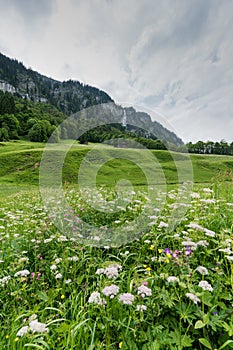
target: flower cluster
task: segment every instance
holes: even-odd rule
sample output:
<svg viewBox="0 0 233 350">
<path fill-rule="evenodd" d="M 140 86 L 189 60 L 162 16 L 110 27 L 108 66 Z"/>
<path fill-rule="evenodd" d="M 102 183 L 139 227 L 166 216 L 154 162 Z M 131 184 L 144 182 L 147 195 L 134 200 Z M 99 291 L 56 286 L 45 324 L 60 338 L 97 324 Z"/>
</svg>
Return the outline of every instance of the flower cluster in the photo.
<svg viewBox="0 0 233 350">
<path fill-rule="evenodd" d="M 108 268 L 103 268 L 97 269 L 96 274 L 101 275 L 99 274 L 104 274 L 110 279 L 112 279 L 118 277 L 119 271 L 120 270 L 122 269 L 122 266 L 118 264 L 112 264 L 107 267 Z"/>
<path fill-rule="evenodd" d="M 131 305 L 132 305 L 132 304 L 134 300 L 134 295 L 133 295 L 130 293 L 123 293 L 119 295 L 118 300 L 124 304 Z"/>
<path fill-rule="evenodd" d="M 99 292 L 93 292 L 90 296 L 88 300 L 89 303 L 92 303 L 100 305 L 106 305 L 106 301 L 102 298 L 101 297 Z"/>
<path fill-rule="evenodd" d="M 213 287 L 206 281 L 204 280 L 199 282 L 199 287 L 200 287 L 204 290 L 206 290 L 211 292 L 213 291 Z"/>
<path fill-rule="evenodd" d="M 208 271 L 205 267 L 201 266 L 198 266 L 196 269 L 196 271 L 200 273 L 202 275 L 208 275 Z"/>
<path fill-rule="evenodd" d="M 137 294 L 143 298 L 145 298 L 147 296 L 151 296 L 152 294 L 152 290 L 146 286 L 144 285 L 142 285 L 138 287 L 138 292 Z"/>
<path fill-rule="evenodd" d="M 195 303 L 193 304 L 198 304 L 196 303 L 200 302 L 200 300 L 195 294 L 191 293 L 186 293 L 186 297 L 187 297 Z"/>
<path fill-rule="evenodd" d="M 117 295 L 119 291 L 119 287 L 117 285 L 113 284 L 109 286 L 106 286 L 102 291 L 102 292 L 105 296 L 109 296 L 110 298 L 111 299 L 115 297 L 115 295 Z"/>
<path fill-rule="evenodd" d="M 28 333 L 30 331 L 33 333 L 48 333 L 49 331 L 49 330 L 45 323 L 38 322 L 37 315 L 33 314 L 29 319 L 29 325 L 24 326 L 20 328 L 16 335 L 17 337 L 21 337 Z"/>
</svg>

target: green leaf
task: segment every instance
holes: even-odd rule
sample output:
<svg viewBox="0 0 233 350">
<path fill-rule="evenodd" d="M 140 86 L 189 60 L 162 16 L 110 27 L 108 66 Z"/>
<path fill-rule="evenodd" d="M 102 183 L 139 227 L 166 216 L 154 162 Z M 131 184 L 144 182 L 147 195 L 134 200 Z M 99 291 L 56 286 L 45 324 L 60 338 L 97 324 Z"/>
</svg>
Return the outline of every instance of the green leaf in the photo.
<svg viewBox="0 0 233 350">
<path fill-rule="evenodd" d="M 201 320 L 198 320 L 195 324 L 195 329 L 203 328 L 205 326 L 205 322 L 204 324 Z"/>
<path fill-rule="evenodd" d="M 66 321 L 66 319 L 62 318 L 60 319 L 53 320 L 47 323 L 46 325 L 49 326 L 52 324 L 60 322 Z"/>
<path fill-rule="evenodd" d="M 29 344 L 25 344 L 24 347 L 28 347 L 35 348 L 39 350 L 43 350 L 45 349 L 41 346 L 36 344 L 32 344 L 28 343 Z"/>
<path fill-rule="evenodd" d="M 44 292 L 40 291 L 38 291 L 37 294 L 38 297 L 44 301 L 48 301 L 49 299 L 48 295 Z"/>
<path fill-rule="evenodd" d="M 191 346 L 193 341 L 190 337 L 190 336 L 180 334 L 178 330 L 174 330 L 176 331 L 170 333 L 171 338 L 172 338 L 171 342 L 176 344 L 176 345 L 184 347 L 188 347 Z"/>
<path fill-rule="evenodd" d="M 233 341 L 231 340 L 229 340 L 225 342 L 219 349 L 220 350 L 224 348 L 226 346 L 231 343 L 233 343 Z"/>
<path fill-rule="evenodd" d="M 212 349 L 212 347 L 208 340 L 204 338 L 200 338 L 199 341 L 200 343 L 209 349 L 213 350 Z"/>
<path fill-rule="evenodd" d="M 46 348 L 46 349 L 50 350 L 50 348 L 48 344 L 42 339 L 38 338 L 40 339 L 38 339 L 34 342 L 45 346 Z"/>
<path fill-rule="evenodd" d="M 191 336 L 183 335 L 181 339 L 181 345 L 184 347 L 188 347 L 192 346 L 193 340 L 189 337 Z"/>
</svg>

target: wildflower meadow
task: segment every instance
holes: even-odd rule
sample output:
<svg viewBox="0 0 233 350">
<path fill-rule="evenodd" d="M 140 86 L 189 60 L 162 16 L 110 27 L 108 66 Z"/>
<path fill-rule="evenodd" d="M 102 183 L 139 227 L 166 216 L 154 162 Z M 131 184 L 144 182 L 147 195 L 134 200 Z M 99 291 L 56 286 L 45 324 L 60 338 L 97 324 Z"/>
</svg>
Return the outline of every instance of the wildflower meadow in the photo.
<svg viewBox="0 0 233 350">
<path fill-rule="evenodd" d="M 0 348 L 12 350 L 31 349 L 61 349 L 65 350 L 82 349 L 137 349 L 141 350 L 174 349 L 233 349 L 233 253 L 232 246 L 233 190 L 230 183 L 218 183 L 206 187 L 199 185 L 191 194 L 191 201 L 186 205 L 186 212 L 179 224 L 169 231 L 168 227 L 169 217 L 176 203 L 177 189 L 171 188 L 166 195 L 166 203 L 162 210 L 154 216 L 150 215 L 146 232 L 128 243 L 116 247 L 82 244 L 82 231 L 67 235 L 59 231 L 43 204 L 37 191 L 26 191 L 1 199 L 0 220 L 0 289 L 1 313 Z M 142 188 L 134 193 L 134 202 L 129 204 L 117 219 L 105 214 L 97 216 L 82 200 L 78 190 L 67 188 L 67 195 L 77 217 L 100 226 L 120 227 L 140 212 L 147 203 L 147 197 Z M 64 213 L 64 220 L 69 223 L 73 220 Z M 102 189 L 102 195 L 106 195 L 106 190 Z"/>
</svg>

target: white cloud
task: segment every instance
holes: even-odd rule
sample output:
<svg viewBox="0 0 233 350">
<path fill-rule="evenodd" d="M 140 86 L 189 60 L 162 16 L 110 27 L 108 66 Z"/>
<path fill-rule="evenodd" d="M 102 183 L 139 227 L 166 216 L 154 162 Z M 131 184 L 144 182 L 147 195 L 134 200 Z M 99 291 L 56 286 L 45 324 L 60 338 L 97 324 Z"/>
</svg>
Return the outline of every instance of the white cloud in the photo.
<svg viewBox="0 0 233 350">
<path fill-rule="evenodd" d="M 193 0 L 188 2 L 184 0 L 143 0 L 139 1 L 131 0 L 124 2 L 120 0 L 60 0 L 36 2 L 29 6 L 25 0 L 7 2 L 0 0 L 0 8 L 2 16 L 0 24 L 0 48 L 4 53 L 17 58 L 42 73 L 60 80 L 72 78 L 102 88 L 114 98 L 116 102 L 125 102 L 150 108 L 164 115 L 177 132 L 184 140 L 211 139 L 233 139 L 232 125 L 233 115 L 232 101 L 233 95 L 233 70 L 232 66 L 233 54 L 232 40 L 233 36 L 233 4 L 231 0 Z"/>
</svg>

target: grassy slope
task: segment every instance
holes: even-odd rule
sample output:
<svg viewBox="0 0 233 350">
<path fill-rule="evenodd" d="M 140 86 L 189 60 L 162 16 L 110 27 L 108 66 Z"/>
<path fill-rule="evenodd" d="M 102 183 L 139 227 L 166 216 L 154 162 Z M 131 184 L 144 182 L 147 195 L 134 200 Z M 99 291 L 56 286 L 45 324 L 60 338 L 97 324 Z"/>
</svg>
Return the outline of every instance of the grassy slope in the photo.
<svg viewBox="0 0 233 350">
<path fill-rule="evenodd" d="M 44 144 L 40 143 L 35 143 L 19 141 L 16 142 L 0 143 L 0 194 L 6 194 L 17 191 L 29 186 L 38 186 L 39 165 L 41 157 L 43 152 Z M 145 177 L 140 167 L 128 160 L 124 159 L 127 155 L 131 155 L 137 160 L 137 164 L 141 165 L 144 169 L 148 167 L 142 150 L 115 149 L 108 146 L 103 145 L 100 150 L 93 152 L 91 156 L 91 163 L 95 170 L 98 167 L 99 161 L 107 160 L 106 164 L 98 171 L 97 180 L 101 185 L 112 186 L 120 179 L 126 178 L 136 185 L 143 185 L 146 181 Z M 228 156 L 206 155 L 191 155 L 194 175 L 194 181 L 197 183 L 210 182 L 212 178 L 217 176 L 219 172 L 231 172 L 233 169 L 233 157 Z M 72 147 L 66 158 L 63 172 L 64 180 L 68 182 L 77 182 L 78 170 L 80 163 L 85 155 L 91 150 L 91 146 L 87 146 L 75 144 Z M 167 183 L 177 183 L 177 177 L 176 166 L 169 152 L 165 151 L 152 151 L 162 166 L 165 174 Z M 176 153 L 171 153 L 178 165 L 185 169 L 186 164 L 185 160 L 188 155 Z M 111 157 L 116 158 L 117 154 L 118 159 L 109 160 Z M 58 151 L 55 145 L 54 154 Z"/>
</svg>

